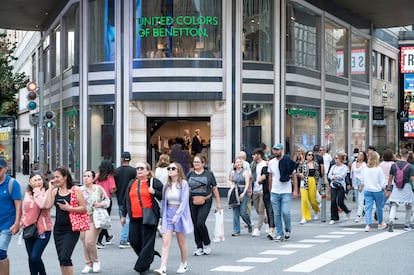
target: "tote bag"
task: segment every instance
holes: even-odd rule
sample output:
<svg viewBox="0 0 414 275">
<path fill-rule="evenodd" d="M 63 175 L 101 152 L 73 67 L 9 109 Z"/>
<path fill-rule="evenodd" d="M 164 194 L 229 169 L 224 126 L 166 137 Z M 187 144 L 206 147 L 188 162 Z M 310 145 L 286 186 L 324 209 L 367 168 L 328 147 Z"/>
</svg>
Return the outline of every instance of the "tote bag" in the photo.
<svg viewBox="0 0 414 275">
<path fill-rule="evenodd" d="M 88 212 L 86 211 L 85 213 L 81 213 L 69 212 L 69 216 L 72 227 L 72 231 L 84 231 L 89 230 L 90 226 L 90 222 Z M 76 196 L 75 187 L 72 187 L 71 191 L 70 206 L 73 207 L 78 207 L 79 205 Z"/>
<path fill-rule="evenodd" d="M 103 208 L 94 208 L 93 213 L 93 221 L 96 228 L 106 229 L 110 229 L 111 225 L 111 219 L 109 215 L 107 210 Z"/>
</svg>

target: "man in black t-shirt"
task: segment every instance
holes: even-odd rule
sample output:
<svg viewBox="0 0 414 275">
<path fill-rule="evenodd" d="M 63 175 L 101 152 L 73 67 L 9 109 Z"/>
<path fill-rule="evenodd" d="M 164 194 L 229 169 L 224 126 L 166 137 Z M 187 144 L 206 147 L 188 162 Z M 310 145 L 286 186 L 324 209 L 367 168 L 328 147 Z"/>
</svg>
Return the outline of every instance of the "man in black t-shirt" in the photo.
<svg viewBox="0 0 414 275">
<path fill-rule="evenodd" d="M 128 183 L 132 180 L 136 178 L 136 170 L 134 167 L 130 166 L 131 156 L 129 152 L 123 152 L 121 155 L 122 163 L 119 167 L 115 169 L 114 176 L 116 187 L 116 192 L 118 203 L 119 216 L 121 217 L 123 208 L 125 207 L 125 198 L 127 195 L 127 191 Z M 122 227 L 119 248 L 126 248 L 130 247 L 128 242 L 129 228 L 129 218 L 127 215 L 126 219 L 126 223 Z"/>
</svg>

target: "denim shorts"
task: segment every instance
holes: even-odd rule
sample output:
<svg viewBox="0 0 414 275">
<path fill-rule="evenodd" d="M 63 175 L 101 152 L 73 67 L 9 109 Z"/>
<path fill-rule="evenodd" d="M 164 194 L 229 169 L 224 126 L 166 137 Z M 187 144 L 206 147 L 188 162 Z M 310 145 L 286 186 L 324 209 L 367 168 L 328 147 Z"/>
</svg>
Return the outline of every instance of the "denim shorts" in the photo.
<svg viewBox="0 0 414 275">
<path fill-rule="evenodd" d="M 11 240 L 12 234 L 10 230 L 9 229 L 5 229 L 0 231 L 0 250 L 2 250 L 7 251 L 8 249 L 9 244 Z"/>
</svg>

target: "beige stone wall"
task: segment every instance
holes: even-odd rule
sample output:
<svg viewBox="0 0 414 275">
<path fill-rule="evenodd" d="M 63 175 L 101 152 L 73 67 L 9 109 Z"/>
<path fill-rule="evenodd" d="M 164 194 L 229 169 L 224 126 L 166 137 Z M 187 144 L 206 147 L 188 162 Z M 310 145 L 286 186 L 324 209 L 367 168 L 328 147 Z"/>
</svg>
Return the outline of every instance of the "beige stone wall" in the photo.
<svg viewBox="0 0 414 275">
<path fill-rule="evenodd" d="M 226 187 L 228 186 L 226 169 L 231 165 L 225 162 L 228 158 L 227 154 L 231 154 L 230 147 L 226 145 L 226 136 L 231 129 L 225 129 L 227 116 L 224 101 L 174 101 L 140 101 L 130 102 L 129 109 L 130 116 L 129 135 L 130 142 L 129 146 L 132 156 L 131 164 L 133 165 L 139 160 L 145 160 L 147 157 L 146 153 L 149 142 L 147 139 L 147 117 L 210 117 L 210 168 L 215 174 L 219 187 Z"/>
</svg>

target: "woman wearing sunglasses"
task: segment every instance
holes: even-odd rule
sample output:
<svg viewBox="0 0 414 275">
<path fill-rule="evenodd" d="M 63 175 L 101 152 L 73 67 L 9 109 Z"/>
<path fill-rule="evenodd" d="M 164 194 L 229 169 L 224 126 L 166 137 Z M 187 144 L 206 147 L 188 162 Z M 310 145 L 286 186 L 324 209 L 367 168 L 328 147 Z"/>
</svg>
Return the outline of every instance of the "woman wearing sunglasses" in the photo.
<svg viewBox="0 0 414 275">
<path fill-rule="evenodd" d="M 157 229 L 157 224 L 151 225 L 143 223 L 143 208 L 152 208 L 155 213 L 159 213 L 159 207 L 154 198 L 161 199 L 162 195 L 163 184 L 157 179 L 153 178 L 150 165 L 146 162 L 137 162 L 137 174 L 136 179 L 131 180 L 128 185 L 124 203 L 123 204 L 123 211 L 120 224 L 125 225 L 127 212 L 130 218 L 129 231 L 129 238 L 131 246 L 134 250 L 138 257 L 135 265 L 134 270 L 140 273 L 148 271 L 154 258 L 154 255 L 159 253 L 154 251 L 155 240 Z"/>
<path fill-rule="evenodd" d="M 163 236 L 161 262 L 161 267 L 153 272 L 162 275 L 166 273 L 169 250 L 173 233 L 174 231 L 176 234 L 181 256 L 181 262 L 176 272 L 177 273 L 185 273 L 187 270 L 187 253 L 186 234 L 193 232 L 193 226 L 189 206 L 189 189 L 188 184 L 185 178 L 182 166 L 178 162 L 173 162 L 167 167 L 168 175 L 168 180 L 163 190 L 162 211 L 162 232 Z"/>
<path fill-rule="evenodd" d="M 308 151 L 305 155 L 305 160 L 300 164 L 298 168 L 300 180 L 301 206 L 302 214 L 302 218 L 299 224 L 305 224 L 309 220 L 311 220 L 310 204 L 315 213 L 314 218 L 315 220 L 319 219 L 319 215 L 318 215 L 320 211 L 318 203 L 316 194 L 317 190 L 317 182 L 320 177 L 319 171 L 320 171 L 318 162 L 315 159 L 313 151 Z"/>
</svg>

